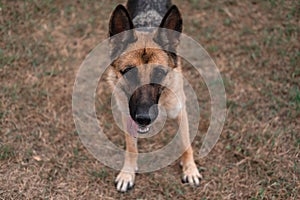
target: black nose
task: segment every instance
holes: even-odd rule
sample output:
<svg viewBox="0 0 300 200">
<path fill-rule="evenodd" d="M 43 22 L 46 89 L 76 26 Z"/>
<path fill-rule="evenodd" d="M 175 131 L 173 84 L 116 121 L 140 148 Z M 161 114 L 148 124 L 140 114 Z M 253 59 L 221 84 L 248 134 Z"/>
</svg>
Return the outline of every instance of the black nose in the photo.
<svg viewBox="0 0 300 200">
<path fill-rule="evenodd" d="M 151 119 L 150 115 L 146 113 L 145 114 L 143 113 L 139 114 L 138 113 L 135 117 L 135 121 L 140 125 L 142 126 L 146 126 L 150 124 L 152 120 Z"/>
</svg>

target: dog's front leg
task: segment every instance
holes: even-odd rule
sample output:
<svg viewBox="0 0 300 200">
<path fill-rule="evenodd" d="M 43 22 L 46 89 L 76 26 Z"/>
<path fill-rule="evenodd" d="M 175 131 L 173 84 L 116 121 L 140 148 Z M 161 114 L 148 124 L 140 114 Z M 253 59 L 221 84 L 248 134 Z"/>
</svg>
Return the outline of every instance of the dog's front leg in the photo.
<svg viewBox="0 0 300 200">
<path fill-rule="evenodd" d="M 130 134 L 126 133 L 125 134 L 126 146 L 125 159 L 124 164 L 122 169 L 118 175 L 115 181 L 116 186 L 117 190 L 121 192 L 125 192 L 132 188 L 134 186 L 135 176 L 135 172 L 137 168 L 137 159 L 138 155 L 137 144 L 137 138 L 132 137 Z M 127 129 L 126 116 L 122 115 L 123 128 L 124 126 L 126 131 Z"/>
<path fill-rule="evenodd" d="M 178 115 L 177 120 L 179 127 L 180 134 L 184 149 L 185 150 L 181 158 L 181 164 L 183 171 L 182 183 L 188 183 L 194 186 L 198 186 L 202 177 L 198 170 L 196 165 L 194 161 L 193 152 L 193 151 L 192 147 L 190 143 L 189 132 L 189 128 L 188 119 L 185 107 L 182 110 L 181 114 Z"/>
</svg>

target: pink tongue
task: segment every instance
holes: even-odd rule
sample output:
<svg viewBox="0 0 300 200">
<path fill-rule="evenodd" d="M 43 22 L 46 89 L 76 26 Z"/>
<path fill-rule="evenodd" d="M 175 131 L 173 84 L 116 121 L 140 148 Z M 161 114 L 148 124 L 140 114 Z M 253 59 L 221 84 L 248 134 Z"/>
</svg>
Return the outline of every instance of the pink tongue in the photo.
<svg viewBox="0 0 300 200">
<path fill-rule="evenodd" d="M 131 116 L 128 116 L 127 123 L 127 130 L 130 135 L 136 138 L 137 136 L 138 125 L 132 120 Z"/>
</svg>

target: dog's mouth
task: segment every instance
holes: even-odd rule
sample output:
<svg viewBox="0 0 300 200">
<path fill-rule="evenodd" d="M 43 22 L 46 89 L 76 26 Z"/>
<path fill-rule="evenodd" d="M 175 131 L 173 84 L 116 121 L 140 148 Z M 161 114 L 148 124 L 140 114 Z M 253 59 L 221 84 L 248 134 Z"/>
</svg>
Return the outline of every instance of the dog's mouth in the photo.
<svg viewBox="0 0 300 200">
<path fill-rule="evenodd" d="M 138 130 L 138 133 L 144 134 L 149 132 L 150 130 L 150 126 L 149 125 L 147 126 L 139 126 L 137 132 Z"/>
<path fill-rule="evenodd" d="M 130 116 L 128 116 L 127 123 L 127 132 L 132 136 L 136 138 L 138 134 L 138 133 L 143 134 L 145 134 L 149 132 L 150 130 L 150 125 L 145 126 L 141 126 L 136 123 Z"/>
</svg>

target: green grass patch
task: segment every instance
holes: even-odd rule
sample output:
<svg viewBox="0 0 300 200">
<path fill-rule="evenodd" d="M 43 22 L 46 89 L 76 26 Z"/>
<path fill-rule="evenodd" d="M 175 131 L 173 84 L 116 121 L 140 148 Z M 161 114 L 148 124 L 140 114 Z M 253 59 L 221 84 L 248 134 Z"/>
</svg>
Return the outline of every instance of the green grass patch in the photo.
<svg viewBox="0 0 300 200">
<path fill-rule="evenodd" d="M 10 145 L 0 145 L 0 160 L 4 160 L 15 157 L 16 154 L 15 151 L 14 147 Z"/>
</svg>

